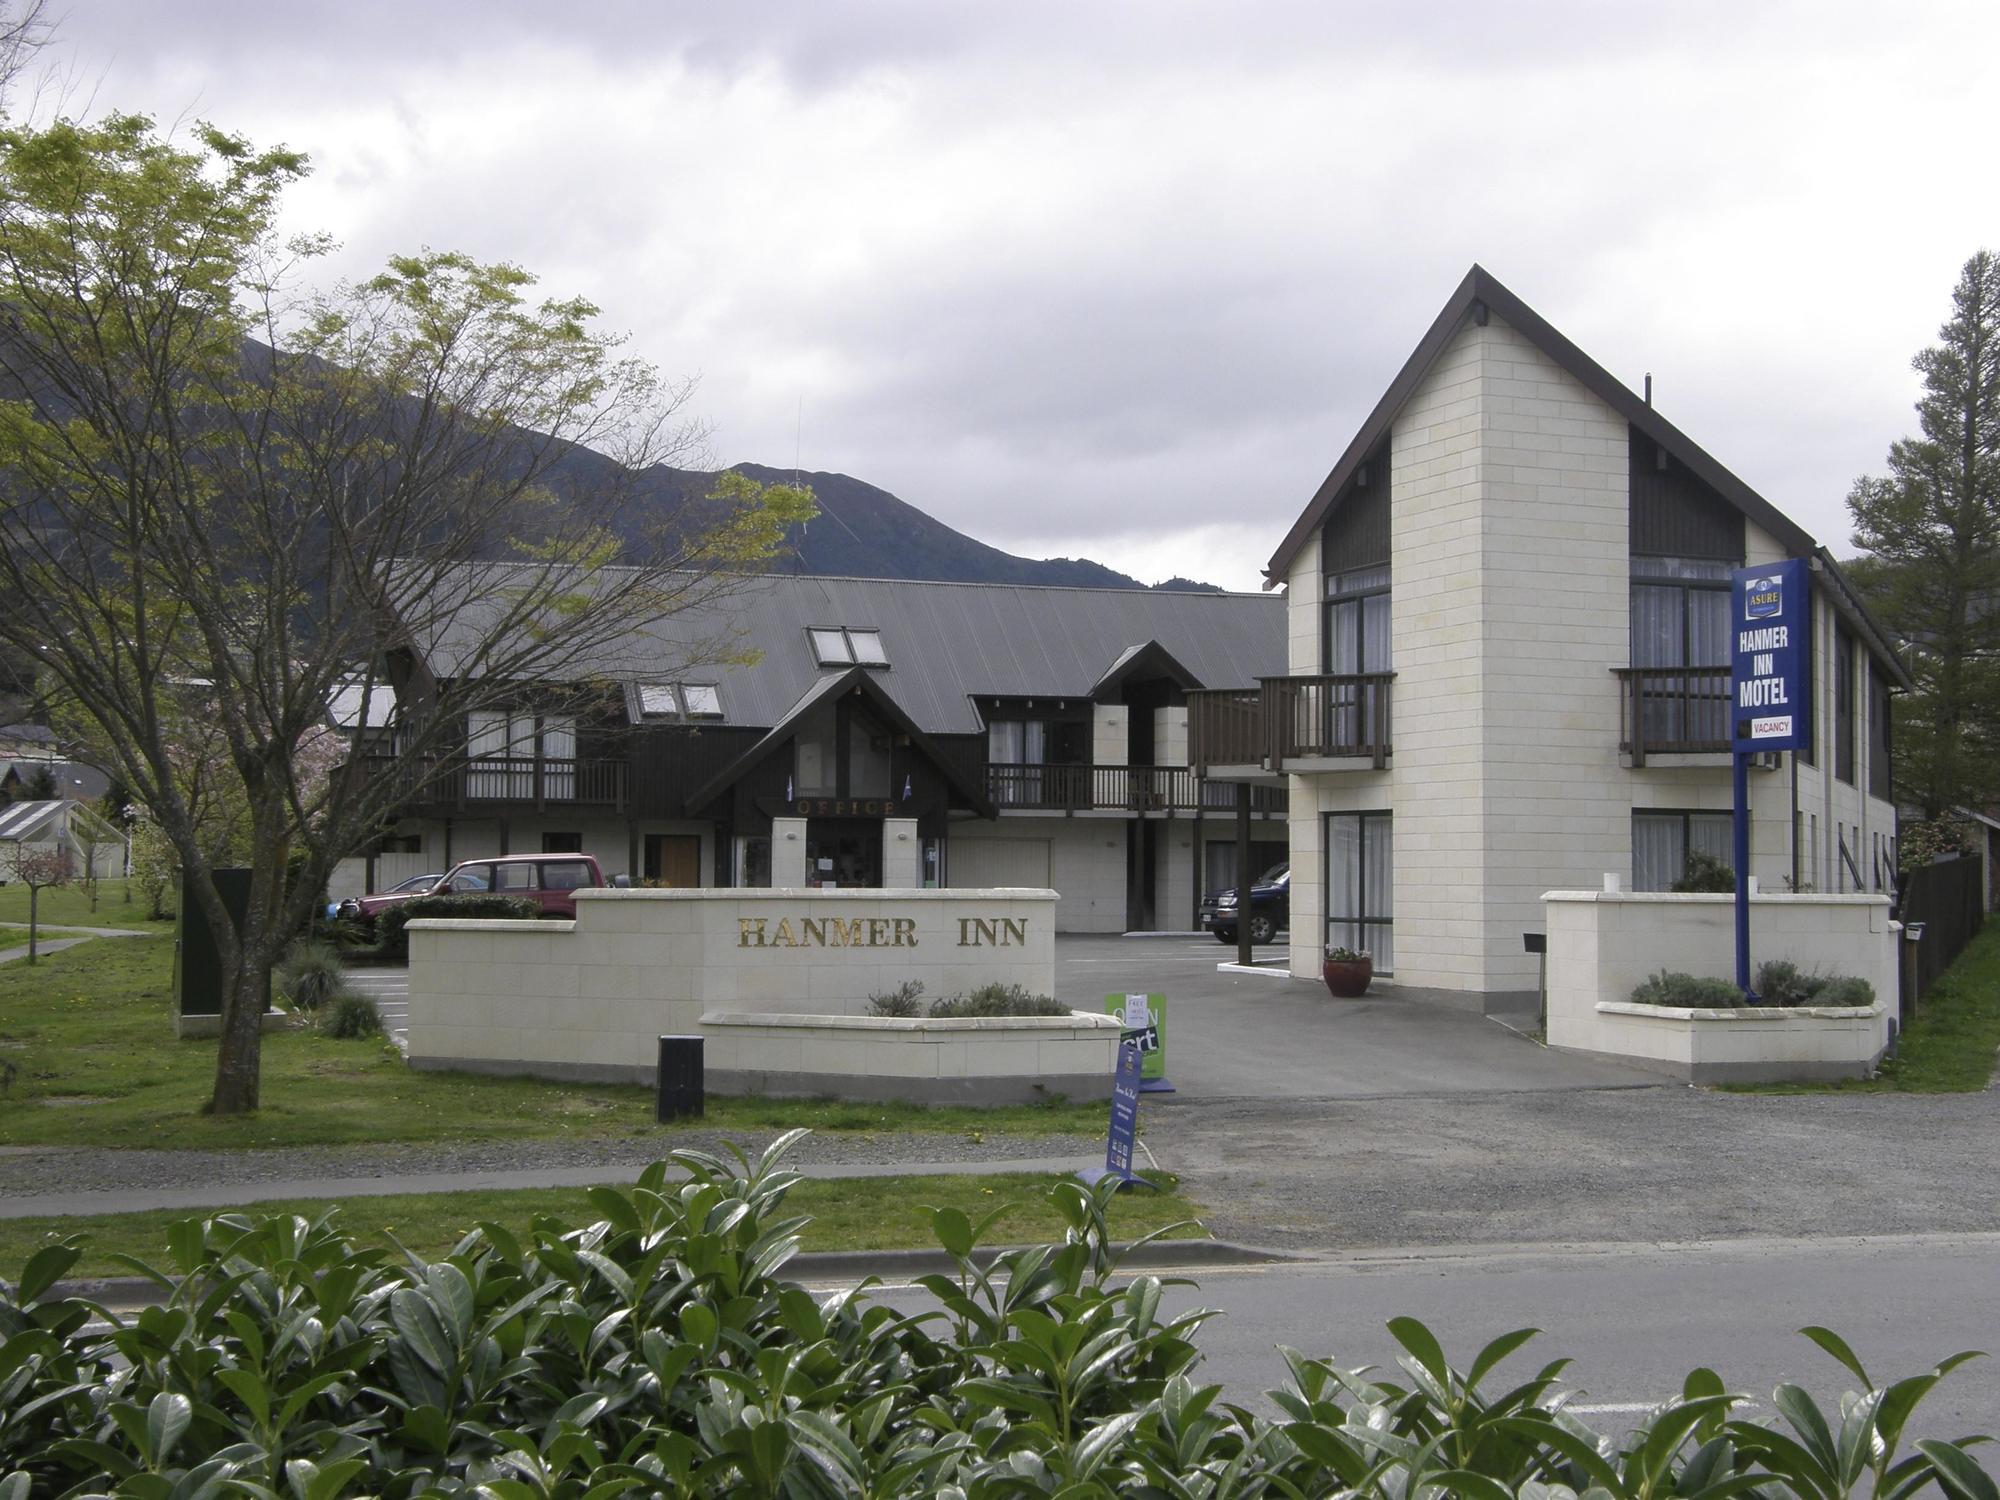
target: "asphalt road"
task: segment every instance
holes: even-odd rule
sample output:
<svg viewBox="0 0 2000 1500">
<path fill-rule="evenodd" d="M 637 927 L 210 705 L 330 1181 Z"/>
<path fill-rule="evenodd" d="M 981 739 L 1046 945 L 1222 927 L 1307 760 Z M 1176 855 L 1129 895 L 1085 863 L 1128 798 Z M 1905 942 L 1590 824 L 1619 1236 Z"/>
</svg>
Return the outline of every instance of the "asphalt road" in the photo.
<svg viewBox="0 0 2000 1500">
<path fill-rule="evenodd" d="M 2000 1234 L 1401 1252 L 1263 1265 L 1210 1267 L 1184 1273 L 1200 1285 L 1169 1291 L 1169 1307 L 1220 1309 L 1200 1334 L 1200 1378 L 1225 1386 L 1229 1399 L 1271 1412 L 1261 1393 L 1284 1384 L 1288 1374 L 1276 1346 L 1288 1345 L 1346 1368 L 1373 1365 L 1396 1379 L 1399 1348 L 1384 1327 L 1394 1315 L 1416 1315 L 1437 1333 L 1454 1365 L 1463 1370 L 1486 1340 L 1515 1329 L 1535 1326 L 1545 1333 L 1499 1366 L 1488 1389 L 1496 1393 L 1565 1355 L 1579 1415 L 1599 1430 L 1624 1432 L 1651 1406 L 1677 1393 L 1687 1372 L 1705 1364 L 1752 1401 L 1744 1414 L 1769 1418 L 1771 1393 L 1780 1382 L 1798 1382 L 1828 1410 L 1858 1382 L 1796 1330 L 1811 1324 L 1830 1327 L 1849 1341 L 1878 1383 L 1921 1372 L 1966 1347 L 2000 1352 Z M 1973 1431 L 2000 1431 L 2000 1360 L 1988 1358 L 1958 1369 L 1927 1400 L 1909 1437 L 1957 1437 Z M 926 1293 L 892 1286 L 881 1295 L 908 1309 L 925 1305 Z"/>
</svg>

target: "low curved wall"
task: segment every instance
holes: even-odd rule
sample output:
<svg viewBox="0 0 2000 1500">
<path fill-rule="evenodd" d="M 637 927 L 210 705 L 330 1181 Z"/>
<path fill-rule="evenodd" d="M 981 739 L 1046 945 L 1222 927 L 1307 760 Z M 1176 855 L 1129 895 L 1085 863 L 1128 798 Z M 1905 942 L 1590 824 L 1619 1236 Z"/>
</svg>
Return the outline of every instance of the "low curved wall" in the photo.
<svg viewBox="0 0 2000 1500">
<path fill-rule="evenodd" d="M 413 1066 L 588 1080 L 652 1082 L 659 1035 L 707 1035 L 711 1087 L 718 1092 L 777 1091 L 777 1073 L 826 1082 L 809 1091 L 858 1098 L 1031 1097 L 1105 1093 L 1115 1060 L 1115 1029 L 1107 1048 L 1072 1019 L 1053 1017 L 1055 1035 L 1010 1032 L 990 1022 L 962 1022 L 964 1042 L 947 1044 L 947 1022 L 924 1022 L 940 1040 L 855 1049 L 843 1028 L 786 1026 L 778 1034 L 797 1047 L 796 1067 L 770 1067 L 772 1038 L 728 1025 L 730 1017 L 753 1014 L 768 1029 L 773 1018 L 865 1018 L 869 996 L 915 980 L 933 1000 L 996 981 L 1045 995 L 1054 993 L 1054 890 L 861 890 L 855 891 L 708 889 L 581 891 L 574 922 L 420 919 L 411 922 L 409 1059 Z M 960 1089 L 952 1079 L 988 1081 Z"/>
</svg>

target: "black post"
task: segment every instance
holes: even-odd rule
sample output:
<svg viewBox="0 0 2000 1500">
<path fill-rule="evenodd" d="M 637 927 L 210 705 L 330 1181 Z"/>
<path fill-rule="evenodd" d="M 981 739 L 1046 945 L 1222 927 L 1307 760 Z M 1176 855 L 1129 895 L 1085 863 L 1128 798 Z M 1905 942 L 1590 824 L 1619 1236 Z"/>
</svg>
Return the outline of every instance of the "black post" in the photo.
<svg viewBox="0 0 2000 1500">
<path fill-rule="evenodd" d="M 666 1123 L 682 1117 L 701 1118 L 705 1109 L 704 1039 L 700 1036 L 662 1036 L 658 1038 L 656 1121 Z"/>
<path fill-rule="evenodd" d="M 1254 875 L 1250 868 L 1251 858 L 1251 788 L 1248 781 L 1237 783 L 1236 826 L 1237 904 L 1237 962 L 1248 968 L 1253 962 L 1253 948 L 1250 929 L 1252 916 L 1252 890 Z"/>
</svg>

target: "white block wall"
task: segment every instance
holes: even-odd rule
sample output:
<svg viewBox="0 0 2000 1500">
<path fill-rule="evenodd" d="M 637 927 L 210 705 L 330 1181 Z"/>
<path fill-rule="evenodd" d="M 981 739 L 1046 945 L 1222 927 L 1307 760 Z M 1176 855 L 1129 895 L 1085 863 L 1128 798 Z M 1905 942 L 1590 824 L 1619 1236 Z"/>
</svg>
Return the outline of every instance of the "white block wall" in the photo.
<svg viewBox="0 0 2000 1500">
<path fill-rule="evenodd" d="M 1123 766 L 1129 764 L 1129 708 L 1119 704 L 1094 704 L 1092 713 L 1093 735 L 1093 764 L 1101 766 Z"/>
</svg>

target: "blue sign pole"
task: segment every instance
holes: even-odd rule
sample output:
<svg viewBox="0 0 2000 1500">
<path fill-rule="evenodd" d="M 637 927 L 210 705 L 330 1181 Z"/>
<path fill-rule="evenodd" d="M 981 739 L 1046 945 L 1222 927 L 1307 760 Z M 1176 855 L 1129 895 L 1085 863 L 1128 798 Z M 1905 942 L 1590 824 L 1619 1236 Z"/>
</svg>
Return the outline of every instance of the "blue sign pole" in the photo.
<svg viewBox="0 0 2000 1500">
<path fill-rule="evenodd" d="M 1805 687 L 1810 651 L 1810 579 L 1806 560 L 1794 559 L 1733 571 L 1730 734 L 1733 767 L 1736 979 L 1749 1004 L 1760 1003 L 1751 986 L 1749 931 L 1750 818 L 1747 769 L 1750 755 L 1809 747 L 1811 743 L 1811 713 Z"/>
</svg>

